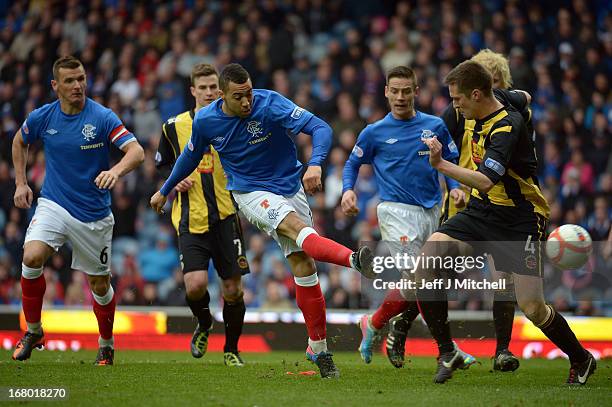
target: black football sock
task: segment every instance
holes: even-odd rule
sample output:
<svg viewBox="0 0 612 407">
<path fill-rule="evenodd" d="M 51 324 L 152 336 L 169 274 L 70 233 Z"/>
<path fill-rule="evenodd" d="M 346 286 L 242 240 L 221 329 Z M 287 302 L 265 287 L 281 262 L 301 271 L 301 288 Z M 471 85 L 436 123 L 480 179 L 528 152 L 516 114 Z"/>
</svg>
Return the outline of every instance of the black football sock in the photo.
<svg viewBox="0 0 612 407">
<path fill-rule="evenodd" d="M 421 314 L 427 325 L 433 338 L 436 340 L 440 354 L 451 352 L 455 349 L 452 340 L 448 318 L 448 303 L 445 291 L 441 290 L 417 290 L 417 297 L 419 300 L 419 306 Z"/>
<path fill-rule="evenodd" d="M 210 297 L 207 290 L 202 298 L 196 300 L 190 299 L 187 295 L 186 300 L 193 314 L 197 319 L 202 330 L 206 330 L 210 328 L 213 322 L 209 307 Z"/>
<path fill-rule="evenodd" d="M 505 293 L 496 291 L 494 295 L 493 311 L 494 325 L 497 340 L 496 353 L 508 348 L 510 343 L 515 312 L 515 302 L 506 298 Z"/>
<path fill-rule="evenodd" d="M 546 305 L 551 309 L 551 314 L 546 321 L 538 326 L 547 337 L 561 350 L 568 355 L 569 358 L 572 363 L 585 361 L 588 357 L 588 353 L 580 343 L 571 329 L 563 316 L 555 311 L 550 305 Z"/>
<path fill-rule="evenodd" d="M 224 348 L 224 352 L 238 352 L 238 342 L 241 335 L 244 323 L 244 319 L 246 308 L 243 299 L 241 299 L 237 302 L 231 303 L 227 301 L 224 301 L 223 316 L 225 327 L 225 333 L 226 339 Z"/>
<path fill-rule="evenodd" d="M 395 322 L 395 328 L 402 332 L 407 333 L 410 328 L 412 323 L 420 313 L 417 302 L 415 301 L 410 301 L 408 307 L 401 315 L 401 319 Z"/>
</svg>

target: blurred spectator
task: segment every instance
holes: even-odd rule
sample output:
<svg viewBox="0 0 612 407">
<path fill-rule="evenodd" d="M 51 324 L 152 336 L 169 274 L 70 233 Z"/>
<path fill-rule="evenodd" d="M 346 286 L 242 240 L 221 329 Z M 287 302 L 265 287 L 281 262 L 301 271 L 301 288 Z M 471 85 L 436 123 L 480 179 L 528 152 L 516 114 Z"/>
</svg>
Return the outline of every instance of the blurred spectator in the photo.
<svg viewBox="0 0 612 407">
<path fill-rule="evenodd" d="M 158 235 L 156 244 L 154 248 L 143 250 L 139 255 L 139 263 L 142 276 L 146 282 L 152 282 L 157 283 L 171 276 L 175 268 L 179 267 L 178 252 L 172 243 L 171 237 L 164 233 Z"/>
<path fill-rule="evenodd" d="M 162 305 L 158 297 L 158 291 L 156 283 L 149 283 L 149 282 L 144 285 L 143 294 L 144 305 L 157 306 Z"/>
<path fill-rule="evenodd" d="M 260 308 L 263 310 L 285 310 L 289 309 L 294 308 L 293 304 L 287 297 L 287 293 L 282 284 L 270 278 L 266 283 L 265 297 L 265 301 L 262 303 Z"/>
<path fill-rule="evenodd" d="M 64 304 L 64 289 L 59 279 L 58 273 L 53 269 L 49 267 L 45 267 L 43 271 L 46 283 L 46 288 L 45 293 L 43 299 L 43 303 L 48 305 L 60 305 Z"/>
<path fill-rule="evenodd" d="M 142 98 L 136 102 L 136 107 L 133 119 L 134 123 L 134 132 L 141 144 L 146 145 L 150 144 L 151 140 L 158 140 L 161 129 L 162 123 L 160 115 L 156 108 Z"/>
<path fill-rule="evenodd" d="M 348 308 L 349 304 L 348 297 L 348 293 L 343 286 L 341 279 L 342 268 L 338 267 L 331 267 L 329 274 L 328 286 L 326 290 L 324 295 L 327 306 L 331 308 Z"/>
<path fill-rule="evenodd" d="M 64 301 L 64 304 L 68 306 L 83 306 L 92 304 L 92 295 L 85 275 L 82 271 L 72 270 L 72 278 L 66 289 Z"/>
<path fill-rule="evenodd" d="M 167 281 L 163 288 L 167 291 L 164 296 L 161 292 L 162 290 L 162 284 L 159 288 L 160 294 L 160 298 L 163 298 L 164 305 L 173 306 L 187 306 L 186 299 L 186 295 L 183 274 L 180 269 L 175 269 L 172 279 Z"/>
<path fill-rule="evenodd" d="M 610 233 L 611 229 L 612 210 L 609 205 L 609 196 L 598 196 L 594 202 L 594 212 L 589 217 L 587 221 L 586 227 L 594 241 L 605 241 Z"/>
<path fill-rule="evenodd" d="M 0 304 L 10 304 L 12 295 L 12 289 L 15 283 L 15 280 L 10 274 L 8 267 L 0 263 Z"/>
<path fill-rule="evenodd" d="M 571 160 L 564 167 L 561 179 L 562 184 L 566 184 L 568 182 L 568 177 L 574 176 L 578 175 L 579 185 L 579 190 L 584 193 L 589 194 L 593 192 L 594 186 L 594 173 L 592 165 L 584 160 L 584 155 L 580 149 L 575 149 L 571 154 Z"/>
<path fill-rule="evenodd" d="M 135 102 L 140 92 L 140 83 L 133 77 L 131 69 L 127 66 L 125 66 L 120 69 L 118 78 L 111 87 L 111 92 L 118 94 L 120 101 L 123 106 L 130 106 Z"/>
<path fill-rule="evenodd" d="M 144 280 L 141 275 L 139 269 L 138 264 L 135 257 L 135 253 L 127 251 L 123 261 L 121 276 L 119 282 L 116 286 L 116 291 L 119 304 L 126 305 L 139 305 L 143 303 Z"/>
</svg>

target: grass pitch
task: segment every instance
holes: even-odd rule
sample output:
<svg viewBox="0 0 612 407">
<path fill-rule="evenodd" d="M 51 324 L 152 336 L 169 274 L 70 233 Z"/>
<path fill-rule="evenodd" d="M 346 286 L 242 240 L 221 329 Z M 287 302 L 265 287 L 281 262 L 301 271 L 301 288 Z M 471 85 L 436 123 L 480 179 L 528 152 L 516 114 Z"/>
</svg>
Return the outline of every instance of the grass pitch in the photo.
<svg viewBox="0 0 612 407">
<path fill-rule="evenodd" d="M 338 380 L 321 380 L 316 367 L 305 361 L 302 353 L 277 351 L 267 354 L 243 354 L 247 365 L 243 368 L 224 367 L 222 353 L 208 353 L 201 359 L 194 359 L 186 352 L 117 351 L 112 367 L 99 367 L 91 365 L 96 356 L 94 351 L 65 352 L 35 351 L 29 361 L 21 363 L 10 360 L 10 351 L 0 351 L 0 388 L 15 387 L 63 387 L 68 389 L 70 398 L 61 405 L 112 406 L 194 405 L 205 406 L 353 406 L 357 405 L 380 406 L 418 405 L 487 406 L 597 406 L 612 405 L 612 360 L 599 361 L 597 370 L 586 386 L 577 388 L 564 385 L 569 368 L 566 360 L 521 360 L 521 367 L 514 373 L 492 373 L 490 361 L 481 359 L 482 364 L 473 366 L 467 371 L 458 371 L 450 381 L 443 385 L 432 384 L 435 367 L 434 358 L 412 358 L 404 369 L 394 369 L 382 354 L 376 354 L 371 365 L 365 365 L 356 353 L 337 353 L 334 358 L 343 376 Z M 308 370 L 316 370 L 317 376 L 288 375 Z M 33 401 L 35 405 L 47 402 Z M 4 406 L 13 403 L 0 402 Z"/>
</svg>

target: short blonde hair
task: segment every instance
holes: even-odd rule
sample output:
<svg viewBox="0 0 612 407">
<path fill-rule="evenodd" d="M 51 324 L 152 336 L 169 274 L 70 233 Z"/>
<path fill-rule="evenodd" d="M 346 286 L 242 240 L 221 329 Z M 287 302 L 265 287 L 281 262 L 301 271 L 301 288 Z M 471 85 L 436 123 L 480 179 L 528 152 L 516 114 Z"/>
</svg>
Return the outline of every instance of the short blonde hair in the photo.
<svg viewBox="0 0 612 407">
<path fill-rule="evenodd" d="M 500 87 L 504 89 L 512 88 L 512 79 L 510 71 L 508 59 L 504 55 L 495 52 L 489 49 L 483 49 L 471 58 L 471 60 L 481 64 L 494 76 L 499 75 L 500 79 Z"/>
</svg>

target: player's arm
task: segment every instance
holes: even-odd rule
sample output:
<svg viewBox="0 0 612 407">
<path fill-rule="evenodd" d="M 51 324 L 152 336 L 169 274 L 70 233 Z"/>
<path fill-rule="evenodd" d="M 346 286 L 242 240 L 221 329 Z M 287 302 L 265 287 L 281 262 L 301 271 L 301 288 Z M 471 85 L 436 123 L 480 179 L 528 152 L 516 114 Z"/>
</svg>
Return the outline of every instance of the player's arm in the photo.
<svg viewBox="0 0 612 407">
<path fill-rule="evenodd" d="M 279 124 L 284 128 L 288 130 L 291 134 L 296 135 L 302 132 L 312 137 L 312 154 L 308 163 L 308 167 L 302 179 L 306 193 L 312 194 L 318 191 L 322 190 L 321 173 L 321 165 L 326 158 L 330 148 L 332 139 L 332 131 L 328 124 L 308 111 L 298 106 L 293 102 L 280 94 L 271 90 L 270 95 L 268 113 L 271 120 Z"/>
<path fill-rule="evenodd" d="M 121 150 L 124 154 L 121 160 L 114 166 L 108 170 L 100 172 L 94 181 L 97 187 L 101 189 L 109 189 L 113 188 L 119 178 L 130 172 L 144 162 L 144 150 L 134 137 L 132 140 L 125 143 L 120 147 Z"/>
<path fill-rule="evenodd" d="M 371 163 L 372 153 L 372 147 L 369 141 L 368 132 L 367 126 L 360 134 L 354 147 L 344 167 L 342 179 L 343 181 L 343 191 L 341 203 L 341 207 L 346 216 L 356 216 L 359 212 L 357 204 L 357 196 L 353 189 L 356 182 L 361 165 L 367 163 Z"/>
<path fill-rule="evenodd" d="M 12 156 L 15 173 L 16 190 L 14 196 L 14 203 L 17 208 L 25 209 L 31 207 L 33 197 L 33 193 L 27 182 L 26 168 L 29 145 L 25 143 L 22 134 L 21 129 L 19 129 L 14 137 L 12 145 Z"/>
<path fill-rule="evenodd" d="M 459 154 L 459 149 L 444 121 L 443 121 L 438 129 L 438 134 L 443 142 L 441 155 L 446 160 L 454 164 L 458 164 Z M 454 200 L 454 203 L 457 208 L 461 208 L 465 206 L 466 201 L 466 197 L 465 193 L 461 187 L 460 183 L 448 175 L 444 175 L 446 186 L 449 192 L 450 197 Z"/>
<path fill-rule="evenodd" d="M 329 151 L 332 140 L 332 129 L 326 122 L 313 115 L 300 131 L 312 137 L 312 154 L 308 163 L 308 167 L 303 177 L 303 181 L 304 187 L 307 193 L 312 194 L 322 190 L 322 182 L 321 178 L 322 174 L 321 166 Z"/>
<path fill-rule="evenodd" d="M 198 119 L 192 124 L 192 134 L 189 141 L 178 158 L 169 177 L 165 182 L 160 190 L 153 195 L 150 200 L 151 207 L 158 213 L 163 213 L 163 207 L 167 200 L 167 196 L 176 185 L 192 173 L 196 169 L 204 154 L 209 148 L 210 141 L 203 135 Z"/>
<path fill-rule="evenodd" d="M 434 137 L 421 140 L 428 146 L 430 153 L 430 165 L 441 173 L 454 179 L 465 185 L 475 188 L 482 192 L 486 193 L 495 185 L 487 176 L 480 172 L 464 168 L 457 165 L 442 158 L 441 153 L 442 149 L 442 145 L 435 136 Z"/>
<path fill-rule="evenodd" d="M 170 176 L 173 167 L 181 150 L 177 151 L 179 145 L 177 140 L 170 140 L 165 123 L 162 127 L 162 131 L 158 145 L 158 149 L 156 153 L 155 160 L 156 168 L 161 176 L 166 179 Z M 193 183 L 189 176 L 188 177 L 179 182 L 175 188 L 179 192 L 186 192 L 192 187 Z"/>
<path fill-rule="evenodd" d="M 490 142 L 482 161 L 477 171 L 466 169 L 445 160 L 441 157 L 442 144 L 435 138 L 423 140 L 430 149 L 430 162 L 435 169 L 467 185 L 486 193 L 502 178 L 506 171 L 511 154 L 517 142 L 519 131 L 518 127 L 525 124 L 502 120 L 495 125 L 491 130 L 490 135 Z"/>
<path fill-rule="evenodd" d="M 133 134 L 126 128 L 116 114 L 107 108 L 105 119 L 106 130 L 108 135 L 108 141 L 121 150 L 124 155 L 118 163 L 108 170 L 103 171 L 98 174 L 94 181 L 95 185 L 101 189 L 109 189 L 113 188 L 119 178 L 123 176 L 137 167 L 144 161 L 144 151 Z"/>
</svg>

